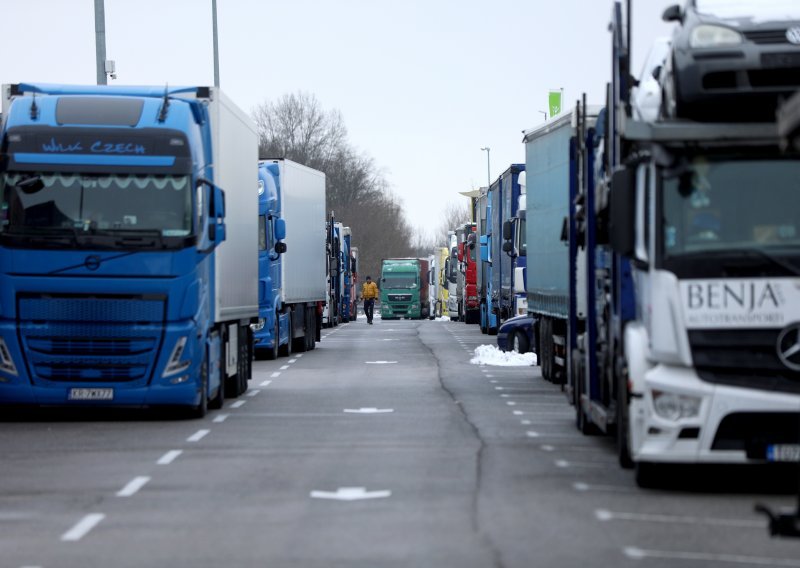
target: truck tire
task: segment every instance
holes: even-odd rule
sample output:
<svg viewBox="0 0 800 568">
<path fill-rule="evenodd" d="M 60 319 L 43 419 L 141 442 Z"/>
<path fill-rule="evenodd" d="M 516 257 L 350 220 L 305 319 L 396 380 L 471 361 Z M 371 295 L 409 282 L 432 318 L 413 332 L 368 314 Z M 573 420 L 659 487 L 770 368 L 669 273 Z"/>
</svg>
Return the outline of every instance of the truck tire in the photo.
<svg viewBox="0 0 800 568">
<path fill-rule="evenodd" d="M 288 332 L 287 343 L 279 346 L 279 355 L 287 357 L 291 355 L 292 351 L 293 333 L 291 311 L 288 318 Z"/>
<path fill-rule="evenodd" d="M 277 359 L 278 355 L 279 341 L 279 321 L 277 313 L 275 316 L 275 324 L 273 332 L 273 344 L 272 348 L 262 351 L 264 354 L 267 360 L 273 360 Z"/>
<path fill-rule="evenodd" d="M 624 373 L 619 374 L 616 405 L 616 441 L 619 465 L 624 469 L 632 469 L 635 465 L 632 459 L 630 451 L 630 432 L 627 384 L 627 378 Z"/>
<path fill-rule="evenodd" d="M 200 377 L 201 381 L 200 390 L 200 402 L 195 406 L 190 407 L 189 413 L 189 417 L 199 419 L 206 416 L 208 408 L 208 358 L 205 354 L 200 367 Z"/>
<path fill-rule="evenodd" d="M 212 399 L 208 401 L 208 409 L 220 409 L 223 407 L 225 396 L 225 389 L 226 383 L 224 373 L 220 373 L 219 382 L 219 387 L 216 395 Z M 208 354 L 206 349 L 205 361 L 208 361 Z"/>
</svg>

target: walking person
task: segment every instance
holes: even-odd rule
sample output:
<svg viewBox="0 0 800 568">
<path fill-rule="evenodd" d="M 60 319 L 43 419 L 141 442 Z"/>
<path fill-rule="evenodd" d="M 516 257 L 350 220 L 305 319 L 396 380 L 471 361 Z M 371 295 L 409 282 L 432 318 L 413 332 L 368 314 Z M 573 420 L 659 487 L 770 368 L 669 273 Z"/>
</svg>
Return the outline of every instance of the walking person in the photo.
<svg viewBox="0 0 800 568">
<path fill-rule="evenodd" d="M 378 296 L 378 289 L 376 283 L 371 281 L 371 277 L 367 276 L 363 285 L 362 286 L 362 299 L 364 302 L 364 310 L 367 321 L 368 324 L 372 325 L 374 306 L 375 301 Z"/>
</svg>

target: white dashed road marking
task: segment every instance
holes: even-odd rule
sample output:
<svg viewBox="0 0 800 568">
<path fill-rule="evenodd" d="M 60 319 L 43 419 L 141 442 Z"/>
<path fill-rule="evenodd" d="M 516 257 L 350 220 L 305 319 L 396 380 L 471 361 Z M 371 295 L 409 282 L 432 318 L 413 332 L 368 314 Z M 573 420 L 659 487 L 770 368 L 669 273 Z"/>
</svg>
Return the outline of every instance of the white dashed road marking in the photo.
<svg viewBox="0 0 800 568">
<path fill-rule="evenodd" d="M 93 513 L 87 515 L 68 531 L 61 536 L 61 540 L 71 542 L 79 541 L 104 519 L 105 515 L 101 513 Z"/>
</svg>

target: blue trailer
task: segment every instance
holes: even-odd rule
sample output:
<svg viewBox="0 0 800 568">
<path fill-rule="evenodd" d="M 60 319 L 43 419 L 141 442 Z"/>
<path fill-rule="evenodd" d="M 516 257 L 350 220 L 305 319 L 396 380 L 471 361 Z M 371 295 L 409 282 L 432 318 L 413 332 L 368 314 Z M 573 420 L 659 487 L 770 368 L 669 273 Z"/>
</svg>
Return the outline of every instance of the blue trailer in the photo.
<svg viewBox="0 0 800 568">
<path fill-rule="evenodd" d="M 251 373 L 251 322 L 258 318 L 257 274 L 257 131 L 250 118 L 216 88 L 119 87 L 21 84 L 3 86 L 3 123 L 0 178 L 3 202 L 0 240 L 0 404 L 88 406 L 183 406 L 197 416 L 246 390 Z"/>
<path fill-rule="evenodd" d="M 266 160 L 259 163 L 259 322 L 253 325 L 255 354 L 257 358 L 275 359 L 279 355 L 289 355 L 294 351 L 312 350 L 320 339 L 322 305 L 325 300 L 325 265 L 324 224 L 325 178 L 323 173 L 288 160 Z M 314 224 L 308 222 L 314 218 L 318 221 Z"/>
<path fill-rule="evenodd" d="M 526 152 L 526 192 L 527 292 L 528 312 L 534 320 L 535 349 L 544 379 L 555 382 L 564 382 L 567 357 L 567 322 L 575 295 L 570 288 L 570 253 L 564 228 L 570 212 L 571 197 L 576 183 L 574 162 L 575 158 L 572 147 L 577 125 L 574 112 L 568 112 L 524 133 Z M 584 306 L 575 306 L 580 312 Z"/>
</svg>

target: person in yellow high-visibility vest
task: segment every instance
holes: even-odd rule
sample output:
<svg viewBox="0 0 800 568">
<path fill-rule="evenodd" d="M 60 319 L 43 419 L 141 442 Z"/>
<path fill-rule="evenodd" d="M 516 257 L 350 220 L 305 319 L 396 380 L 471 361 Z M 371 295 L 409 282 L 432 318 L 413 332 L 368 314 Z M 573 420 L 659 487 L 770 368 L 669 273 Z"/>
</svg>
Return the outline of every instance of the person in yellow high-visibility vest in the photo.
<svg viewBox="0 0 800 568">
<path fill-rule="evenodd" d="M 376 283 L 372 281 L 370 276 L 367 276 L 363 285 L 362 286 L 362 291 L 361 295 L 364 302 L 364 311 L 368 324 L 372 325 L 374 306 L 375 301 L 378 297 L 378 289 Z"/>
</svg>

